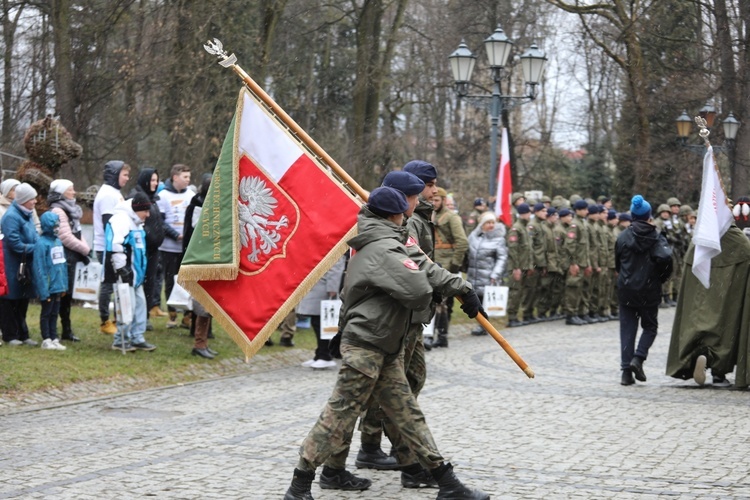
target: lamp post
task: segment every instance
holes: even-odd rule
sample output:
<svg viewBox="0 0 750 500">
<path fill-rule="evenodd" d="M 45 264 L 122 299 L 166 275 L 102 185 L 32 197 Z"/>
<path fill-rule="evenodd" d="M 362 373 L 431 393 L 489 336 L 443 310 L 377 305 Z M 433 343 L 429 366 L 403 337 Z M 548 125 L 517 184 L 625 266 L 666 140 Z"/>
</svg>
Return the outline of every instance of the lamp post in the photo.
<svg viewBox="0 0 750 500">
<path fill-rule="evenodd" d="M 700 155 L 705 155 L 705 146 L 702 144 L 687 144 L 687 140 L 692 130 L 693 121 L 684 109 L 680 116 L 675 120 L 679 142 L 681 146 L 694 152 Z M 735 140 L 741 123 L 735 117 L 731 111 L 726 118 L 722 121 L 722 125 L 724 133 L 725 142 L 725 146 L 713 146 L 714 150 L 727 153 L 733 149 Z M 713 125 L 716 114 L 715 108 L 708 102 L 699 112 L 699 116 L 705 119 L 709 129 Z"/>
<path fill-rule="evenodd" d="M 489 94 L 469 95 L 469 86 L 472 85 L 483 88 L 471 83 L 471 77 L 476 61 L 476 57 L 463 40 L 459 46 L 449 57 L 455 85 L 454 89 L 459 99 L 465 99 L 476 107 L 486 109 L 489 100 L 489 108 L 491 125 L 490 178 L 490 196 L 496 192 L 496 185 L 498 162 L 497 156 L 498 124 L 502 111 L 535 99 L 538 85 L 547 59 L 544 53 L 534 44 L 519 58 L 523 71 L 526 94 L 521 96 L 503 95 L 501 85 L 502 78 L 509 73 L 508 60 L 514 44 L 505 34 L 499 24 L 494 32 L 483 42 L 487 55 L 489 68 L 493 79 L 493 89 Z"/>
</svg>

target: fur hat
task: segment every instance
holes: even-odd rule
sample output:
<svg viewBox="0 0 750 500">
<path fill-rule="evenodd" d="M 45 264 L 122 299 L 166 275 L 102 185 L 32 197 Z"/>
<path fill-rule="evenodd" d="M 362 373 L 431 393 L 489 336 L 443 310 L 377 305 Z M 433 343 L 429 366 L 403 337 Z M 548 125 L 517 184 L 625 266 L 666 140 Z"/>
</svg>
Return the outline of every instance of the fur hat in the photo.
<svg viewBox="0 0 750 500">
<path fill-rule="evenodd" d="M 486 222 L 491 221 L 497 221 L 496 215 L 491 211 L 487 211 L 483 212 L 479 218 L 477 223 L 477 227 L 479 227 L 483 226 Z"/>
</svg>

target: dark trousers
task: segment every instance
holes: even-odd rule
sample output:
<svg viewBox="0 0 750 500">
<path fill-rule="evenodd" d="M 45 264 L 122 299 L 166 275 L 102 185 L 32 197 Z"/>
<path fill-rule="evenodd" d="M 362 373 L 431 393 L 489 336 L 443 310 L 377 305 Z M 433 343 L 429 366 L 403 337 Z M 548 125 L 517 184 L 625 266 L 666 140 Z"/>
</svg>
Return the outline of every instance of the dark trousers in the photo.
<svg viewBox="0 0 750 500">
<path fill-rule="evenodd" d="M 109 305 L 113 292 L 113 284 L 102 281 L 100 284 L 98 303 L 100 318 L 102 323 L 106 322 L 109 318 Z M 104 251 L 97 251 L 96 253 L 98 261 L 102 264 L 102 273 L 104 273 L 105 264 L 104 263 Z"/>
<path fill-rule="evenodd" d="M 53 340 L 57 338 L 57 320 L 61 305 L 60 298 L 60 294 L 52 294 L 47 301 L 41 301 L 40 325 L 41 335 L 43 339 L 49 339 Z"/>
<path fill-rule="evenodd" d="M 620 327 L 621 353 L 621 369 L 629 369 L 630 361 L 636 356 L 646 360 L 650 348 L 654 342 L 657 334 L 658 324 L 657 313 L 658 315 L 658 306 L 631 307 L 620 301 L 620 309 L 619 313 Z M 636 341 L 639 319 L 643 331 L 641 335 L 636 350 Z"/>
<path fill-rule="evenodd" d="M 66 294 L 59 299 L 59 316 L 61 320 L 62 330 L 63 334 L 72 334 L 72 329 L 70 317 L 72 302 L 72 294 L 74 286 L 75 270 L 75 263 L 67 262 L 68 285 L 68 289 Z"/>
<path fill-rule="evenodd" d="M 151 310 L 153 307 L 160 306 L 161 300 L 160 290 L 158 286 L 159 282 L 158 275 L 160 260 L 160 253 L 158 250 L 147 254 L 147 264 L 144 285 L 144 291 L 146 298 L 147 310 Z"/>
<path fill-rule="evenodd" d="M 164 277 L 165 295 L 168 299 L 172 291 L 174 284 L 174 276 L 178 273 L 183 255 L 182 253 L 177 253 L 160 251 L 160 256 Z M 175 308 L 168 306 L 168 312 L 176 312 Z"/>
<path fill-rule="evenodd" d="M 317 346 L 315 352 L 314 359 L 317 360 L 321 359 L 327 361 L 332 360 L 329 350 L 329 340 L 325 339 L 321 339 L 321 332 L 320 315 L 315 315 L 310 317 L 311 319 L 311 324 L 316 336 Z"/>
<path fill-rule="evenodd" d="M 28 299 L 0 299 L 0 330 L 2 330 L 2 337 L 5 342 L 16 340 L 24 341 L 29 338 L 28 327 L 26 321 L 26 317 L 29 301 Z"/>
</svg>

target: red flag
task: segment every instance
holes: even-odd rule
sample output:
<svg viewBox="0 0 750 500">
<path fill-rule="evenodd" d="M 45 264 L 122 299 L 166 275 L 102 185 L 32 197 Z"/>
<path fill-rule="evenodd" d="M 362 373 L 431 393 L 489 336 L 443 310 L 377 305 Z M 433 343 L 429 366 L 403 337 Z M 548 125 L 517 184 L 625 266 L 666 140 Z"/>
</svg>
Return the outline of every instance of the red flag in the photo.
<svg viewBox="0 0 750 500">
<path fill-rule="evenodd" d="M 509 149 L 507 133 L 507 128 L 502 128 L 501 155 L 498 171 L 497 190 L 495 213 L 500 221 L 501 221 L 509 228 L 512 224 L 512 216 L 510 199 L 512 195 L 511 172 Z"/>
<path fill-rule="evenodd" d="M 191 294 L 215 316 L 249 358 L 259 350 L 278 325 L 321 276 L 337 261 L 346 249 L 346 241 L 356 233 L 355 223 L 360 204 L 244 87 L 240 94 L 234 119 L 227 134 L 208 194 L 180 270 L 180 279 Z"/>
</svg>

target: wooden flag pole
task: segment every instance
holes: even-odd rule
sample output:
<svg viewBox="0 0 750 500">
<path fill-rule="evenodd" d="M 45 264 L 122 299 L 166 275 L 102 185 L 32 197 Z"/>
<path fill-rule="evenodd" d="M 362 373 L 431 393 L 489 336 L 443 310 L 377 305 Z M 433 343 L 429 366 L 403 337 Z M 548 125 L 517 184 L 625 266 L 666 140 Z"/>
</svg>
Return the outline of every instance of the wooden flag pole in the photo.
<svg viewBox="0 0 750 500">
<path fill-rule="evenodd" d="M 216 56 L 220 59 L 219 64 L 224 67 L 230 68 L 238 75 L 253 94 L 264 103 L 271 112 L 314 154 L 325 162 L 342 181 L 345 185 L 366 202 L 370 194 L 365 190 L 329 155 L 236 63 L 238 58 L 233 54 L 229 55 L 223 48 L 223 44 L 215 38 L 204 45 L 204 49 L 211 54 Z M 517 353 L 502 335 L 480 314 L 476 318 L 479 323 L 496 341 L 529 378 L 534 378 L 534 372 Z M 456 298 L 463 303 L 460 297 Z"/>
</svg>

